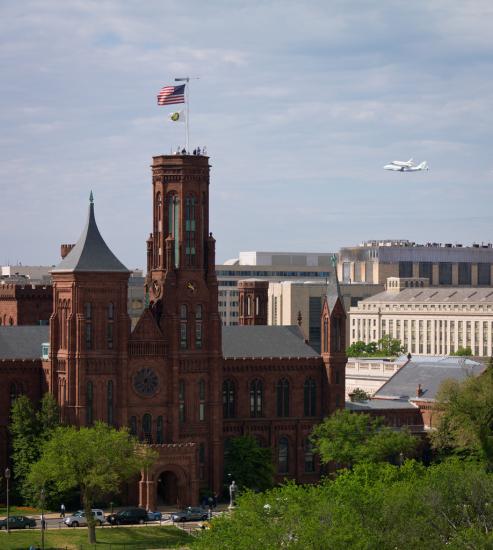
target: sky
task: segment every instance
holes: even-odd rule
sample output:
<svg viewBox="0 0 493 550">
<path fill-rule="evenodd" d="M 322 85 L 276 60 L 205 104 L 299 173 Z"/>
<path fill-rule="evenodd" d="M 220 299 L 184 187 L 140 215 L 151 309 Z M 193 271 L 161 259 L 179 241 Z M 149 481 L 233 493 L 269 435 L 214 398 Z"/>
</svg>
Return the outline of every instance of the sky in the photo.
<svg viewBox="0 0 493 550">
<path fill-rule="evenodd" d="M 106 243 L 128 268 L 145 268 L 146 240 L 151 229 L 151 165 L 153 155 L 167 154 L 184 142 L 184 127 L 166 120 L 173 107 L 157 107 L 156 94 L 162 86 L 173 83 L 175 77 L 194 76 L 190 89 L 190 147 L 207 145 L 211 167 L 211 229 L 217 241 L 217 263 L 237 256 L 240 250 L 331 252 L 367 239 L 403 238 L 418 242 L 492 242 L 493 164 L 493 3 L 489 0 L 367 0 L 181 0 L 15 0 L 0 2 L 0 190 L 1 264 L 51 265 L 59 262 L 60 243 L 75 243 L 85 224 L 90 190 L 94 192 L 97 221 Z M 412 158 L 429 162 L 430 172 L 402 173 L 383 171 L 384 163 Z"/>
</svg>

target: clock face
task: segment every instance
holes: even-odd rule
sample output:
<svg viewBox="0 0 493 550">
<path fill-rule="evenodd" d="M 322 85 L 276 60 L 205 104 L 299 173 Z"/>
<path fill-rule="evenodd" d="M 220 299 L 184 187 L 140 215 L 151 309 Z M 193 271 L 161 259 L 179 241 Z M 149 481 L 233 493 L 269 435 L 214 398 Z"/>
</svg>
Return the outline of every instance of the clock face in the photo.
<svg viewBox="0 0 493 550">
<path fill-rule="evenodd" d="M 157 390 L 158 384 L 158 376 L 152 369 L 148 368 L 143 368 L 134 375 L 133 380 L 133 385 L 136 392 L 142 395 L 147 396 L 152 395 Z"/>
<path fill-rule="evenodd" d="M 186 283 L 186 287 L 188 291 L 192 294 L 193 294 L 196 292 L 197 286 L 196 288 L 196 283 L 193 281 L 189 281 Z"/>
<path fill-rule="evenodd" d="M 153 291 L 155 296 L 158 297 L 160 296 L 161 292 L 161 287 L 158 281 L 153 281 Z"/>
</svg>

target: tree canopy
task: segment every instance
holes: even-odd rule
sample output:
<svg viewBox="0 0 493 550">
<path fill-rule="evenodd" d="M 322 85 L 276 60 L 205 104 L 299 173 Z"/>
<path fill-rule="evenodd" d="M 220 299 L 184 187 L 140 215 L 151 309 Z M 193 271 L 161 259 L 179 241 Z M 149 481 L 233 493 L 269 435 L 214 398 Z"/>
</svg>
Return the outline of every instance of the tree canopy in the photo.
<svg viewBox="0 0 493 550">
<path fill-rule="evenodd" d="M 327 463 L 332 462 L 342 466 L 351 466 L 364 461 L 377 462 L 392 461 L 396 463 L 402 460 L 402 458 L 414 456 L 418 443 L 418 439 L 405 430 L 394 430 L 383 425 L 383 421 L 380 417 L 375 418 L 368 414 L 355 413 L 345 410 L 334 413 L 314 428 L 311 438 L 321 458 L 322 462 Z"/>
<path fill-rule="evenodd" d="M 455 356 L 473 356 L 472 349 L 470 346 L 465 347 L 459 346 L 457 350 L 454 352 L 450 353 L 450 355 Z"/>
<path fill-rule="evenodd" d="M 89 543 L 95 543 L 96 539 L 93 517 L 91 511 L 94 501 L 106 494 L 117 491 L 122 483 L 138 473 L 142 468 L 154 458 L 148 450 L 143 455 L 135 439 L 131 437 L 126 429 L 117 430 L 102 423 L 96 423 L 94 427 L 58 427 L 43 445 L 41 457 L 32 467 L 27 480 L 38 490 L 47 484 L 53 484 L 59 492 L 79 487 L 89 528 Z"/>
<path fill-rule="evenodd" d="M 396 356 L 404 352 L 404 348 L 399 339 L 394 339 L 389 335 L 385 335 L 376 342 L 371 342 L 367 343 L 360 341 L 355 342 L 347 348 L 346 352 L 349 357 L 378 357 L 376 356 L 391 357 Z"/>
<path fill-rule="evenodd" d="M 228 439 L 227 450 L 225 454 L 225 481 L 234 480 L 240 489 L 247 489 L 264 490 L 272 487 L 273 483 L 274 468 L 272 461 L 272 453 L 270 448 L 261 447 L 255 438 L 248 435 Z"/>
<path fill-rule="evenodd" d="M 211 529 L 199 535 L 191 547 L 198 549 L 251 550 L 253 540 L 256 548 L 271 550 L 287 547 L 297 550 L 310 549 L 406 550 L 419 547 L 462 549 L 490 548 L 493 544 L 493 480 L 477 463 L 451 460 L 427 468 L 410 459 L 400 467 L 387 464 L 360 464 L 333 479 L 325 479 L 320 485 L 296 485 L 291 483 L 270 490 L 262 494 L 247 492 L 239 497 L 237 510 L 231 515 L 223 515 L 213 520 Z"/>
<path fill-rule="evenodd" d="M 468 378 L 462 382 L 448 380 L 443 383 L 437 395 L 437 408 L 440 412 L 437 428 L 431 435 L 432 442 L 435 448 L 443 451 L 452 450 L 459 454 L 480 456 L 486 463 L 489 470 L 493 472 L 493 367 L 491 358 L 487 368 L 482 375 Z"/>
<path fill-rule="evenodd" d="M 15 486 L 23 498 L 29 503 L 32 499 L 32 486 L 25 481 L 33 463 L 37 461 L 40 455 L 40 449 L 44 442 L 49 439 L 59 424 L 59 408 L 54 398 L 50 393 L 46 393 L 41 401 L 39 410 L 36 410 L 28 397 L 24 395 L 17 397 L 12 405 L 10 431 L 12 435 L 12 441 L 13 451 L 12 455 L 13 465 L 13 471 L 16 482 Z"/>
</svg>

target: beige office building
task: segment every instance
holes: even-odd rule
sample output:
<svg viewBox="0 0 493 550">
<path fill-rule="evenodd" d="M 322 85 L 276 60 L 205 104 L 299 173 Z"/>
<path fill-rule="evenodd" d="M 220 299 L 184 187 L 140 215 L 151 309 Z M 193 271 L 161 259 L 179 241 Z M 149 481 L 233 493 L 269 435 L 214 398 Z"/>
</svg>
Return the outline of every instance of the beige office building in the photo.
<svg viewBox="0 0 493 550">
<path fill-rule="evenodd" d="M 284 281 L 282 282 L 270 282 L 268 293 L 268 325 L 300 325 L 305 337 L 314 348 L 319 351 L 320 345 L 320 324 L 322 300 L 328 286 L 318 281 Z M 385 290 L 383 285 L 361 284 L 341 284 L 340 287 L 346 311 L 363 299 Z M 349 316 L 346 327 L 346 334 L 348 334 L 349 326 Z"/>
<path fill-rule="evenodd" d="M 386 291 L 361 301 L 349 311 L 350 323 L 349 342 L 363 341 L 366 343 L 377 340 L 387 334 L 401 341 L 407 353 L 423 355 L 445 355 L 455 352 L 460 347 L 471 347 L 474 356 L 493 356 L 493 288 L 474 288 L 452 287 L 446 288 L 428 287 L 423 279 L 411 279 L 389 278 Z"/>
<path fill-rule="evenodd" d="M 474 244 L 470 246 L 448 243 L 433 243 L 419 244 L 406 240 L 388 240 L 376 241 L 364 241 L 358 246 L 340 248 L 338 260 L 338 274 L 340 282 L 360 282 L 385 284 L 386 279 L 390 277 L 413 278 L 428 278 L 430 286 L 489 286 L 493 279 L 493 247 L 491 243 Z"/>
<path fill-rule="evenodd" d="M 238 285 L 239 280 L 252 278 L 275 282 L 290 280 L 317 280 L 321 282 L 326 281 L 333 270 L 332 260 L 334 253 L 283 252 L 247 251 L 238 253 L 240 257 L 228 260 L 223 265 L 216 265 L 216 273 L 218 281 L 218 301 L 219 311 L 223 325 L 237 325 L 239 316 Z"/>
</svg>

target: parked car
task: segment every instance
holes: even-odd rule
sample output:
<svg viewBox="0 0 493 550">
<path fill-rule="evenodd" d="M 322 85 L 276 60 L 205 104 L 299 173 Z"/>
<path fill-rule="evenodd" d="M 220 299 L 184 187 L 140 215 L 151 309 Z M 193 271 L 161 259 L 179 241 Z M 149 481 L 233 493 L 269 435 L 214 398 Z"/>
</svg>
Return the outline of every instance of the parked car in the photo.
<svg viewBox="0 0 493 550">
<path fill-rule="evenodd" d="M 72 527 L 87 526 L 87 520 L 84 511 L 80 510 L 71 515 L 65 518 L 64 522 L 67 526 Z M 92 509 L 92 511 L 96 524 L 101 526 L 105 521 L 104 512 L 100 509 Z"/>
<path fill-rule="evenodd" d="M 149 521 L 161 521 L 162 519 L 162 513 L 159 511 L 148 511 L 147 513 L 147 517 Z"/>
<path fill-rule="evenodd" d="M 108 515 L 106 519 L 109 523 L 113 525 L 134 524 L 142 524 L 147 522 L 148 518 L 147 511 L 142 508 L 128 508 L 120 511 L 114 514 Z"/>
<path fill-rule="evenodd" d="M 8 524 L 9 524 L 9 529 L 19 529 L 32 528 L 36 527 L 36 522 L 33 518 L 29 518 L 24 516 L 10 516 Z M 0 529 L 7 529 L 7 518 L 0 520 Z"/>
<path fill-rule="evenodd" d="M 198 521 L 204 521 L 208 519 L 208 515 L 207 511 L 202 508 L 192 507 L 188 507 L 178 512 L 171 513 L 171 518 L 173 522 Z"/>
</svg>

